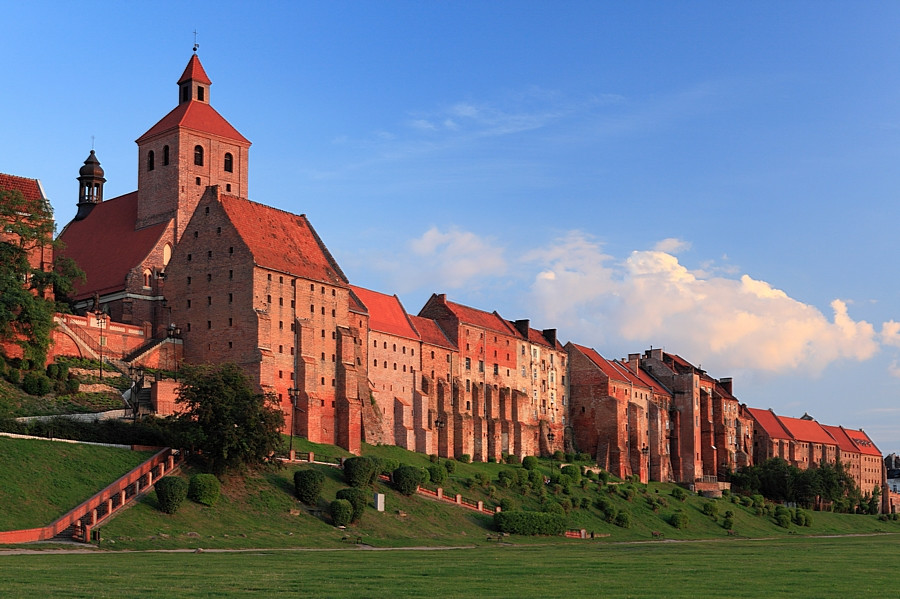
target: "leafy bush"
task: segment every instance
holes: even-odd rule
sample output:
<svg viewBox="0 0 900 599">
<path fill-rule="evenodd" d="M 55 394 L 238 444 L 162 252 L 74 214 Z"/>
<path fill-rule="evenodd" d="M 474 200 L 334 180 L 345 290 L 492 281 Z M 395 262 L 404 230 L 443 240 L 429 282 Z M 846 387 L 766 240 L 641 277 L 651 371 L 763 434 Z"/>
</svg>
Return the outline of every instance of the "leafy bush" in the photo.
<svg viewBox="0 0 900 599">
<path fill-rule="evenodd" d="M 377 479 L 377 474 L 386 475 L 390 476 L 392 472 L 401 465 L 397 459 L 389 458 L 370 458 L 376 463 L 376 476 L 373 480 Z"/>
<path fill-rule="evenodd" d="M 14 385 L 19 385 L 21 380 L 20 377 L 20 370 L 14 367 L 10 367 L 6 373 L 6 377 L 9 382 Z"/>
<path fill-rule="evenodd" d="M 309 505 L 314 505 L 317 503 L 325 482 L 325 474 L 316 469 L 306 469 L 295 472 L 294 479 L 295 493 L 299 500 Z"/>
<path fill-rule="evenodd" d="M 681 487 L 676 487 L 672 490 L 671 495 L 672 497 L 680 501 L 685 501 L 688 495 L 687 491 Z"/>
<path fill-rule="evenodd" d="M 552 459 L 555 461 L 562 462 L 566 460 L 566 455 L 563 451 L 559 450 L 557 450 L 552 453 Z"/>
<path fill-rule="evenodd" d="M 195 474 L 190 479 L 188 491 L 188 497 L 194 502 L 211 507 L 216 503 L 220 495 L 220 482 L 213 474 Z"/>
<path fill-rule="evenodd" d="M 741 504 L 746 507 L 750 507 L 754 505 L 753 499 L 749 496 L 743 496 L 741 499 Z"/>
<path fill-rule="evenodd" d="M 470 463 L 471 461 L 471 456 L 468 454 L 462 454 L 456 458 L 458 461 L 464 463 Z"/>
<path fill-rule="evenodd" d="M 592 457 L 590 453 L 580 452 L 575 455 L 574 461 L 581 462 L 592 462 Z"/>
<path fill-rule="evenodd" d="M 429 460 L 433 463 L 437 464 L 439 460 L 439 456 L 436 454 L 429 454 Z"/>
<path fill-rule="evenodd" d="M 576 454 L 568 452 L 564 453 L 564 461 L 568 462 L 572 462 L 575 461 L 575 455 Z"/>
<path fill-rule="evenodd" d="M 364 514 L 365 509 L 369 502 L 370 492 L 363 488 L 355 487 L 343 488 L 336 493 L 336 499 L 341 499 L 346 500 L 352 505 L 352 511 L 351 522 L 358 522 Z"/>
<path fill-rule="evenodd" d="M 559 504 L 567 515 L 573 508 L 573 502 L 568 498 L 563 498 L 559 503 Z"/>
<path fill-rule="evenodd" d="M 344 460 L 343 467 L 344 476 L 347 484 L 353 487 L 360 487 L 367 486 L 373 483 L 374 479 L 377 475 L 376 464 L 372 459 L 365 457 L 351 457 Z"/>
<path fill-rule="evenodd" d="M 718 507 L 716 503 L 712 502 L 705 502 L 701 508 L 701 512 L 705 515 L 715 518 L 718 516 Z"/>
<path fill-rule="evenodd" d="M 509 470 L 503 470 L 498 473 L 498 482 L 502 488 L 509 488 L 518 481 L 515 471 Z"/>
<path fill-rule="evenodd" d="M 184 479 L 173 476 L 167 476 L 157 481 L 155 487 L 159 509 L 168 514 L 174 514 L 183 502 L 187 496 L 188 490 L 188 484 Z"/>
<path fill-rule="evenodd" d="M 679 529 L 686 529 L 689 524 L 689 519 L 686 513 L 680 511 L 676 511 L 670 518 L 669 522 L 674 528 Z"/>
<path fill-rule="evenodd" d="M 794 514 L 793 521 L 797 526 L 802 526 L 809 527 L 812 523 L 812 519 L 809 513 L 799 508 L 797 508 Z"/>
<path fill-rule="evenodd" d="M 30 395 L 39 396 L 43 396 L 50 392 L 52 386 L 50 380 L 43 372 L 29 371 L 26 374 L 22 383 L 22 389 Z"/>
<path fill-rule="evenodd" d="M 520 464 L 520 459 L 518 455 L 516 454 L 510 454 L 506 456 L 505 457 L 505 463 L 512 465 L 516 465 Z"/>
<path fill-rule="evenodd" d="M 630 528 L 631 524 L 631 517 L 629 512 L 623 510 L 618 513 L 615 518 L 614 523 L 617 526 L 623 528 Z"/>
<path fill-rule="evenodd" d="M 65 386 L 65 390 L 69 393 L 78 393 L 80 386 L 80 381 L 76 378 L 71 378 L 66 381 Z"/>
<path fill-rule="evenodd" d="M 727 530 L 732 530 L 734 526 L 734 522 L 733 518 L 727 517 L 726 516 L 723 520 L 723 527 Z"/>
<path fill-rule="evenodd" d="M 452 474 L 455 472 L 456 466 L 456 461 L 452 460 L 445 460 L 443 464 L 448 474 Z"/>
<path fill-rule="evenodd" d="M 353 507 L 349 501 L 344 499 L 336 499 L 330 503 L 330 512 L 333 523 L 336 526 L 345 526 L 351 523 L 353 512 Z"/>
<path fill-rule="evenodd" d="M 428 466 L 427 471 L 429 475 L 430 481 L 436 485 L 444 483 L 447 478 L 447 472 L 443 465 L 439 464 L 432 464 L 434 465 Z"/>
<path fill-rule="evenodd" d="M 765 503 L 765 498 L 760 494 L 755 494 L 751 496 L 752 505 L 759 508 L 764 507 Z"/>
<path fill-rule="evenodd" d="M 579 467 L 575 465 L 569 464 L 561 468 L 561 473 L 570 477 L 571 481 L 576 484 L 580 482 L 582 476 L 581 471 Z"/>
<path fill-rule="evenodd" d="M 780 514 L 775 517 L 777 525 L 784 528 L 789 528 L 791 523 L 791 519 L 789 514 Z"/>
<path fill-rule="evenodd" d="M 602 484 L 606 484 L 609 480 L 610 475 L 608 471 L 604 470 L 601 470 L 598 475 L 600 480 Z"/>
<path fill-rule="evenodd" d="M 494 523 L 499 531 L 508 533 L 526 535 L 560 535 L 565 531 L 566 523 L 566 517 L 562 514 L 556 514 L 545 512 L 536 512 L 515 510 L 497 512 L 494 516 Z"/>
<path fill-rule="evenodd" d="M 402 494 L 409 496 L 413 495 L 416 491 L 419 485 L 423 484 L 424 480 L 424 472 L 422 469 L 407 465 L 398 467 L 393 473 L 393 486 Z"/>
<path fill-rule="evenodd" d="M 621 496 L 628 501 L 632 501 L 635 495 L 635 489 L 630 486 L 621 486 Z"/>
<path fill-rule="evenodd" d="M 46 373 L 47 377 L 51 379 L 59 379 L 59 365 L 55 363 L 52 363 L 47 366 Z"/>
<path fill-rule="evenodd" d="M 542 473 L 538 470 L 530 470 L 529 473 L 529 480 L 535 489 L 543 487 L 544 483 L 544 478 Z"/>
<path fill-rule="evenodd" d="M 527 470 L 535 470 L 538 465 L 538 461 L 537 457 L 533 456 L 526 456 L 522 461 L 522 466 Z"/>
</svg>

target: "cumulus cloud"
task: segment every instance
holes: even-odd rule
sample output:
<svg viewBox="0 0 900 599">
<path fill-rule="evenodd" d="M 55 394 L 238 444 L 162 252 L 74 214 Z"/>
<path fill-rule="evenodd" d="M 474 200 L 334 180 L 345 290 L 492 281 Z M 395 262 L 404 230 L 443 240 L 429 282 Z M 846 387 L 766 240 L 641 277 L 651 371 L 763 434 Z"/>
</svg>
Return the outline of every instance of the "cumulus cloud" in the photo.
<svg viewBox="0 0 900 599">
<path fill-rule="evenodd" d="M 671 252 L 686 248 L 684 241 L 665 239 L 652 250 L 634 251 L 625 260 L 613 260 L 592 237 L 576 231 L 527 257 L 541 268 L 531 284 L 531 295 L 546 319 L 593 344 L 595 339 L 623 341 L 639 350 L 648 345 L 671 347 L 673 351 L 725 371 L 749 369 L 777 372 L 800 369 L 816 374 L 838 359 L 867 360 L 879 350 L 879 337 L 871 323 L 853 320 L 844 301 L 833 300 L 828 317 L 815 307 L 790 297 L 786 292 L 745 274 L 737 278 L 688 269 Z M 900 343 L 900 325 L 885 325 L 881 337 Z"/>
<path fill-rule="evenodd" d="M 654 250 L 662 252 L 666 252 L 672 254 L 677 254 L 683 251 L 690 249 L 691 245 L 690 243 L 676 238 L 667 238 L 655 243 Z"/>
</svg>

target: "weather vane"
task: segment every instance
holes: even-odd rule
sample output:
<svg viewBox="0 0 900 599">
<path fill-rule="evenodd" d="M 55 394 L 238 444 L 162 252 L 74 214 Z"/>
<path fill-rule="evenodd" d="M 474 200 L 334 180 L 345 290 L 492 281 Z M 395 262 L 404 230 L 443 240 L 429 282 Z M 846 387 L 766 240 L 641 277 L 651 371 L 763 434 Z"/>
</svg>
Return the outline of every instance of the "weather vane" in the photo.
<svg viewBox="0 0 900 599">
<path fill-rule="evenodd" d="M 199 47 L 199 43 L 197 41 L 197 37 L 198 33 L 196 29 L 193 31 L 194 37 L 194 39 L 193 52 L 196 53 Z"/>
</svg>

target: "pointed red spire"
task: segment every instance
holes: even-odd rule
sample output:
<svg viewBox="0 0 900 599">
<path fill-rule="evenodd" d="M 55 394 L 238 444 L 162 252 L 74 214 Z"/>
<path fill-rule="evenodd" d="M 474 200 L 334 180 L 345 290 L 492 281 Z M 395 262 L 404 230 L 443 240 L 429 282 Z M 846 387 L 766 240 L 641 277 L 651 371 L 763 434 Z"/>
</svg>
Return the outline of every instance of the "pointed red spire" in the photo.
<svg viewBox="0 0 900 599">
<path fill-rule="evenodd" d="M 200 61 L 197 55 L 193 54 L 184 72 L 178 82 L 179 85 L 184 82 L 192 80 L 207 85 L 211 85 L 211 82 L 206 74 Z"/>
</svg>

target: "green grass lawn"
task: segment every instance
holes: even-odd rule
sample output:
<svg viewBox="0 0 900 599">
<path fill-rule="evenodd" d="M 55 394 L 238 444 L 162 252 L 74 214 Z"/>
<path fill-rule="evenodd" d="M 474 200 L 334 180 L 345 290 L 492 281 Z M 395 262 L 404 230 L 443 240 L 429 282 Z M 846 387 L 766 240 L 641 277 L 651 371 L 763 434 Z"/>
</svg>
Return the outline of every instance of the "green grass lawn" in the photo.
<svg viewBox="0 0 900 599">
<path fill-rule="evenodd" d="M 235 553 L 126 553 L 4 555 L 0 551 L 0 588 L 4 597 L 33 597 L 39 588 L 39 596 L 84 598 L 165 596 L 179 598 L 261 596 L 322 597 L 687 597 L 725 596 L 737 598 L 891 596 L 893 575 L 887 563 L 900 547 L 898 534 L 866 537 L 815 538 L 797 537 L 753 541 L 736 539 L 690 542 L 647 542 L 630 544 L 571 541 L 562 545 L 530 546 L 494 546 L 440 551 L 371 551 L 350 549 L 341 551 L 258 551 Z"/>
<path fill-rule="evenodd" d="M 0 530 L 13 530 L 45 526 L 152 456 L 152 452 L 135 452 L 123 449 L 48 441 L 0 437 L 0 517 Z"/>
</svg>

